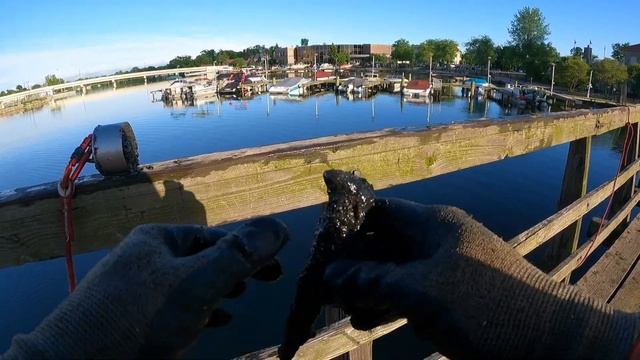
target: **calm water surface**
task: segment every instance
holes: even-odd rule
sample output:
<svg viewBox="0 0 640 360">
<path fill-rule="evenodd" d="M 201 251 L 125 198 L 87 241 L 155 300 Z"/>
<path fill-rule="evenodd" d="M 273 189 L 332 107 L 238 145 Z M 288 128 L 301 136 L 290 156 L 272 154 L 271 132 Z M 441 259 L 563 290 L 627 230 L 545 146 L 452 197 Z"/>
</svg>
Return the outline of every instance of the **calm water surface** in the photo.
<svg viewBox="0 0 640 360">
<path fill-rule="evenodd" d="M 71 152 L 96 125 L 127 121 L 131 123 L 139 143 L 141 162 L 146 163 L 207 153 L 331 135 L 394 128 L 420 129 L 425 127 L 488 117 L 500 118 L 509 117 L 496 103 L 474 102 L 471 109 L 467 100 L 458 98 L 431 105 L 401 102 L 397 95 L 379 94 L 372 99 L 352 101 L 329 94 L 300 100 L 276 98 L 262 95 L 246 101 L 226 100 L 191 107 L 171 108 L 150 101 L 149 91 L 162 86 L 154 83 L 151 87 L 137 87 L 67 99 L 56 107 L 0 119 L 0 191 L 57 180 Z M 563 145 L 530 154 L 380 191 L 382 195 L 400 197 L 426 203 L 450 204 L 463 208 L 498 234 L 508 239 L 555 212 L 568 145 Z M 272 284 L 250 283 L 246 295 L 222 305 L 234 315 L 234 321 L 226 328 L 206 331 L 189 353 L 190 357 L 226 358 L 279 343 L 284 322 L 295 288 L 295 281 L 306 260 L 320 208 L 315 206 L 278 215 L 290 225 L 293 240 L 280 255 L 286 273 L 279 282 Z M 0 270 L 0 353 L 8 347 L 13 334 L 29 331 L 67 295 L 64 265 L 61 258 Z M 423 358 L 430 350 L 429 345 L 416 340 L 407 328 L 374 343 L 376 358 Z M 609 133 L 594 139 L 589 188 L 594 188 L 614 174 L 619 154 L 612 146 L 616 133 Z M 77 274 L 82 277 L 107 251 L 76 256 Z M 584 219 L 601 214 L 603 209 L 597 208 Z M 89 165 L 83 173 L 94 173 L 94 169 Z"/>
</svg>

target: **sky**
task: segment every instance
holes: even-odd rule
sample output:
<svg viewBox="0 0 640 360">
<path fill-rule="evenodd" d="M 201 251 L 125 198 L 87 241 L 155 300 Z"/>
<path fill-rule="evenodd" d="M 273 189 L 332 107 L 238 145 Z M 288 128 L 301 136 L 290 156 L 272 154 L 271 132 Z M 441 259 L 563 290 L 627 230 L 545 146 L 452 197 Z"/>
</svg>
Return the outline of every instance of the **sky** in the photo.
<svg viewBox="0 0 640 360">
<path fill-rule="evenodd" d="M 45 75 L 50 74 L 70 78 L 134 67 L 164 64 L 177 55 L 196 55 L 203 49 L 229 49 L 238 50 L 257 44 L 299 45 L 300 38 L 308 38 L 311 44 L 332 43 L 391 43 L 402 37 L 415 44 L 430 38 L 450 38 L 462 45 L 472 37 L 487 34 L 499 45 L 510 40 L 507 29 L 516 11 L 525 6 L 535 6 L 541 9 L 551 30 L 549 39 L 562 55 L 568 54 L 575 40 L 582 48 L 592 41 L 595 54 L 601 58 L 604 50 L 609 57 L 612 43 L 621 42 L 640 43 L 640 0 L 573 0 L 415 1 L 303 1 L 208 1 L 190 0 L 185 2 L 157 0 L 152 1 L 134 0 L 122 1 L 0 0 L 0 89 L 13 88 L 18 84 L 29 86 L 43 81 Z"/>
</svg>

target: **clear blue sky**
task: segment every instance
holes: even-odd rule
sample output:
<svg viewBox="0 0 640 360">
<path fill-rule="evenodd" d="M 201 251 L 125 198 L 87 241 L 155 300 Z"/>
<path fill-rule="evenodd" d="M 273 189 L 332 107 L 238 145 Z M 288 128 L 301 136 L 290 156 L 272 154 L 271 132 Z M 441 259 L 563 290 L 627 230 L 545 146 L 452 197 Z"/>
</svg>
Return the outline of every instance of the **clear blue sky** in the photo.
<svg viewBox="0 0 640 360">
<path fill-rule="evenodd" d="M 195 55 L 204 48 L 229 48 L 238 50 L 254 44 L 292 45 L 299 43 L 301 37 L 309 38 L 311 43 L 390 43 L 402 37 L 416 43 L 428 38 L 452 38 L 462 46 L 471 37 L 487 33 L 498 45 L 508 41 L 507 28 L 515 12 L 525 5 L 540 7 L 551 27 L 550 41 L 563 54 L 567 54 L 575 41 L 582 47 L 593 41 L 594 53 L 602 58 L 604 45 L 609 55 L 611 43 L 620 42 L 640 43 L 640 0 L 524 1 L 517 0 L 501 1 L 383 1 L 379 2 L 325 0 L 321 1 L 161 1 L 118 0 L 110 1 L 51 1 L 5 0 L 1 6 L 0 19 L 2 30 L 0 37 L 0 89 L 40 82 L 48 72 L 69 77 L 142 65 L 162 64 L 179 54 Z"/>
</svg>

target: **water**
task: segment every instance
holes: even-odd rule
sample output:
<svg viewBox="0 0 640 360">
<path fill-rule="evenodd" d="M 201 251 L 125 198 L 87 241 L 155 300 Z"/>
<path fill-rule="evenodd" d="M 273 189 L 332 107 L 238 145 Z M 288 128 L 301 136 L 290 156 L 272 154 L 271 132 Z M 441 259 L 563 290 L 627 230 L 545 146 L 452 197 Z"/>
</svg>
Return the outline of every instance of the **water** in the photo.
<svg viewBox="0 0 640 360">
<path fill-rule="evenodd" d="M 459 98 L 432 105 L 408 103 L 401 104 L 398 95 L 378 94 L 374 99 L 350 101 L 330 94 L 317 96 L 303 100 L 275 99 L 262 95 L 247 101 L 229 100 L 187 108 L 168 108 L 159 103 L 151 103 L 148 91 L 163 85 L 154 83 L 151 87 L 136 87 L 68 99 L 55 108 L 0 119 L 0 190 L 58 180 L 71 152 L 96 125 L 127 121 L 131 123 L 139 142 L 141 162 L 146 163 L 207 153 L 331 135 L 391 128 L 421 129 L 425 127 L 486 117 L 503 118 L 507 115 L 495 103 L 475 102 L 471 111 L 467 101 Z M 401 197 L 425 203 L 449 204 L 461 207 L 502 237 L 508 239 L 555 212 L 568 145 L 563 145 L 530 154 L 380 191 L 381 195 Z M 286 315 L 293 297 L 295 281 L 306 260 L 320 208 L 314 206 L 278 215 L 289 225 L 294 239 L 280 255 L 285 271 L 284 277 L 274 285 L 250 282 L 247 292 L 241 298 L 224 302 L 223 306 L 234 315 L 234 321 L 225 328 L 206 331 L 187 355 L 191 357 L 227 358 L 279 343 Z M 29 331 L 66 296 L 66 281 L 63 260 L 56 259 L 0 270 L 0 353 L 8 347 L 13 334 Z M 614 175 L 620 153 L 611 146 L 616 133 L 609 133 L 593 140 L 589 189 L 596 187 Z M 407 328 L 375 342 L 374 351 L 376 358 L 417 358 L 430 352 L 429 345 L 415 339 Z M 76 256 L 77 276 L 82 277 L 107 251 Z M 601 206 L 584 218 L 603 214 Z M 95 172 L 89 165 L 83 174 Z"/>
</svg>

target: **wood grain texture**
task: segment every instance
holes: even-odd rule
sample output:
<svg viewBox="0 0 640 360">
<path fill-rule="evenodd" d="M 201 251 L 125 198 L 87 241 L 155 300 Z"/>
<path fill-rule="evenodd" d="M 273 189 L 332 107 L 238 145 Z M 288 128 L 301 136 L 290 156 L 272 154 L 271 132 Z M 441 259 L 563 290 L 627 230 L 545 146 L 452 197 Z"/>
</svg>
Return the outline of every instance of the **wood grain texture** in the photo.
<svg viewBox="0 0 640 360">
<path fill-rule="evenodd" d="M 560 197 L 557 207 L 558 211 L 563 209 L 582 197 L 586 194 L 591 150 L 591 137 L 581 138 L 570 143 L 563 179 Z M 579 218 L 555 236 L 549 240 L 547 250 L 542 267 L 543 270 L 549 270 L 556 266 L 565 258 L 576 250 L 580 232 L 582 216 Z"/>
<path fill-rule="evenodd" d="M 624 207 L 610 219 L 606 225 L 602 229 L 600 235 L 597 234 L 592 237 L 586 242 L 575 252 L 561 263 L 553 270 L 548 274 L 555 280 L 563 280 L 572 271 L 582 264 L 582 259 L 588 257 L 616 228 L 620 224 L 627 219 L 628 216 L 633 209 L 640 200 L 640 192 L 634 194 Z"/>
<path fill-rule="evenodd" d="M 79 183 L 74 201 L 74 219 L 76 230 L 75 253 L 81 253 L 110 247 L 117 243 L 137 224 L 153 222 L 192 223 L 215 225 L 317 204 L 327 199 L 321 177 L 323 171 L 332 168 L 349 170 L 357 169 L 378 189 L 422 179 L 514 156 L 608 131 L 623 126 L 627 119 L 626 107 L 599 110 L 558 113 L 542 117 L 524 116 L 505 121 L 477 121 L 417 131 L 385 131 L 329 137 L 291 143 L 205 155 L 144 166 L 138 175 L 105 180 L 99 176 L 86 177 Z M 63 229 L 59 202 L 54 183 L 0 193 L 0 267 L 63 256 Z M 632 108 L 631 119 L 634 123 L 640 120 L 640 108 Z"/>
<path fill-rule="evenodd" d="M 356 330 L 351 327 L 349 319 L 344 319 L 339 322 L 334 324 L 319 331 L 317 336 L 305 343 L 298 351 L 294 359 L 301 360 L 313 359 L 314 360 L 328 360 L 357 348 L 388 333 L 393 331 L 407 323 L 406 320 L 402 319 L 377 327 L 368 331 L 362 331 Z M 277 354 L 277 346 L 265 349 L 241 356 L 235 359 L 248 360 L 253 360 L 278 359 Z"/>
<path fill-rule="evenodd" d="M 527 254 L 567 227 L 599 204 L 609 196 L 615 188 L 616 190 L 623 185 L 625 181 L 633 177 L 636 172 L 640 171 L 640 160 L 636 160 L 624 171 L 619 175 L 617 182 L 612 179 L 601 185 L 570 205 L 511 239 L 509 242 L 517 251 L 523 255 Z"/>
<path fill-rule="evenodd" d="M 605 302 L 609 301 L 633 266 L 640 255 L 640 216 L 637 216 L 629 225 L 625 230 L 622 235 L 588 271 L 576 284 L 579 289 L 593 297 Z M 640 296 L 636 295 L 635 298 L 640 300 Z"/>
</svg>

